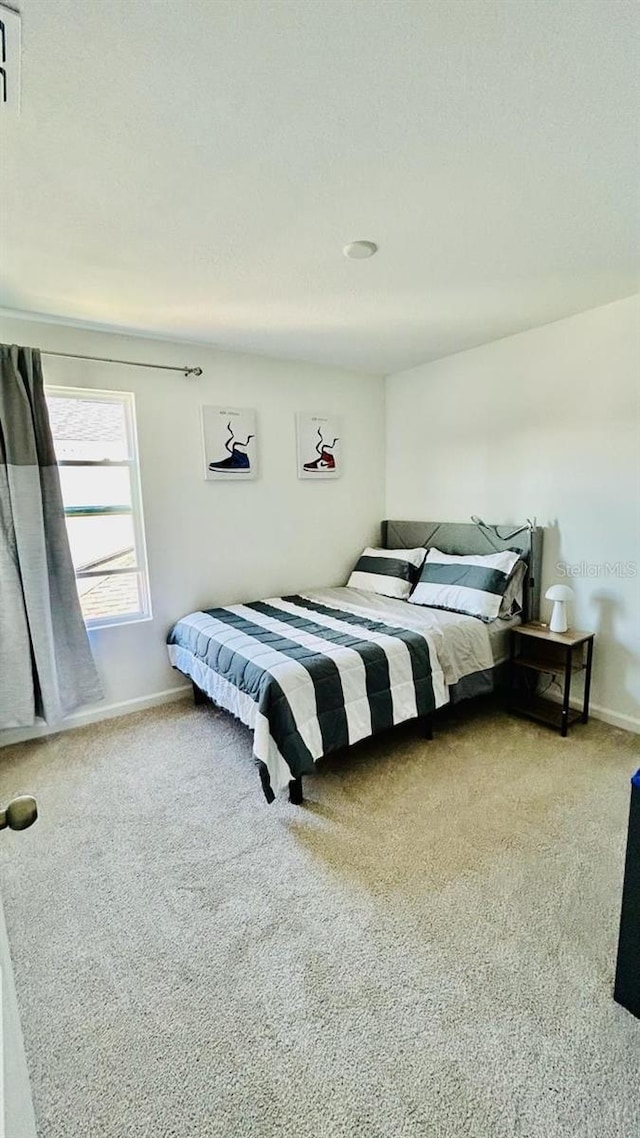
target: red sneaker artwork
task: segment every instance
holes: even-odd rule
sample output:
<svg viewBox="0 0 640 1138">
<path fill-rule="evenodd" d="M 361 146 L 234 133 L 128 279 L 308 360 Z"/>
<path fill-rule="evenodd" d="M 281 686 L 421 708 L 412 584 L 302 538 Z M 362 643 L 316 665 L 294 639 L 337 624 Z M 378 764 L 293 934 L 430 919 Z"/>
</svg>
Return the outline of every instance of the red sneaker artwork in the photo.
<svg viewBox="0 0 640 1138">
<path fill-rule="evenodd" d="M 334 479 L 342 475 L 343 459 L 344 434 L 342 417 L 338 415 L 302 412 L 298 412 L 296 416 L 297 446 L 297 469 L 299 478 L 311 480 Z"/>
<path fill-rule="evenodd" d="M 318 472 L 335 471 L 336 464 L 334 455 L 331 453 L 339 439 L 338 437 L 334 438 L 332 443 L 325 442 L 320 427 L 317 431 L 319 440 L 315 447 L 318 457 L 314 460 L 303 464 L 303 470 L 307 472 Z"/>
</svg>

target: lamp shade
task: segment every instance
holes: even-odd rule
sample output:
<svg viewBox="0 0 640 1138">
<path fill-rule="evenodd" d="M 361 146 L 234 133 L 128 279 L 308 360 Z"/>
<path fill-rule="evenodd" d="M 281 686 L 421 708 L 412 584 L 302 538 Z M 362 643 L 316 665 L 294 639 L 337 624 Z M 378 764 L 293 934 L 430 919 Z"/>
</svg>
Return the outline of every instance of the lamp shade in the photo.
<svg viewBox="0 0 640 1138">
<path fill-rule="evenodd" d="M 574 598 L 574 591 L 568 585 L 556 584 L 548 588 L 545 594 L 546 599 L 554 601 L 568 601 Z"/>
<path fill-rule="evenodd" d="M 562 633 L 567 631 L 568 627 L 566 608 L 566 602 L 570 601 L 574 596 L 574 592 L 568 585 L 556 584 L 547 589 L 545 594 L 545 598 L 554 602 L 549 628 L 551 632 Z"/>
</svg>

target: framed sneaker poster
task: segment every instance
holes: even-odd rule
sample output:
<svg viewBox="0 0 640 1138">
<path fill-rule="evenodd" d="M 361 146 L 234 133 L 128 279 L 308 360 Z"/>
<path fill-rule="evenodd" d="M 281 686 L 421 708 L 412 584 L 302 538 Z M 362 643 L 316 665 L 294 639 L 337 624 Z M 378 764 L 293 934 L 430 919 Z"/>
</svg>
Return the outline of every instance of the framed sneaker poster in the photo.
<svg viewBox="0 0 640 1138">
<path fill-rule="evenodd" d="M 241 480 L 246 481 L 257 478 L 257 437 L 256 414 L 254 410 L 202 405 L 202 413 L 205 467 L 205 479 L 213 481 Z"/>
<path fill-rule="evenodd" d="M 339 477 L 342 472 L 342 420 L 337 416 L 303 413 L 298 413 L 297 422 L 298 478 L 314 480 Z"/>
</svg>

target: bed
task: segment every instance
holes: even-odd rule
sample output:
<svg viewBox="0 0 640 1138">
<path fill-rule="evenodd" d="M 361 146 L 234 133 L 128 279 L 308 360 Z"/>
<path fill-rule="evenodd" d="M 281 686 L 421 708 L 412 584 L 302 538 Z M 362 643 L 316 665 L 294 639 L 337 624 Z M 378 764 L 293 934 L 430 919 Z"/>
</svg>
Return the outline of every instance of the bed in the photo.
<svg viewBox="0 0 640 1138">
<path fill-rule="evenodd" d="M 433 712 L 447 704 L 492 690 L 508 653 L 509 630 L 518 620 L 538 617 L 542 532 L 535 525 L 496 527 L 476 521 L 472 524 L 385 521 L 382 526 L 382 548 L 391 551 L 421 547 L 459 554 L 483 554 L 498 550 L 516 550 L 527 564 L 521 615 L 485 623 L 474 617 L 413 604 L 359 588 L 335 587 L 189 613 L 175 624 L 168 637 L 169 662 L 192 681 L 196 703 L 209 700 L 235 715 L 253 731 L 253 751 L 267 802 L 286 789 L 292 802 L 302 803 L 302 780 L 322 757 L 414 718 L 422 722 L 427 739 L 432 736 Z"/>
</svg>

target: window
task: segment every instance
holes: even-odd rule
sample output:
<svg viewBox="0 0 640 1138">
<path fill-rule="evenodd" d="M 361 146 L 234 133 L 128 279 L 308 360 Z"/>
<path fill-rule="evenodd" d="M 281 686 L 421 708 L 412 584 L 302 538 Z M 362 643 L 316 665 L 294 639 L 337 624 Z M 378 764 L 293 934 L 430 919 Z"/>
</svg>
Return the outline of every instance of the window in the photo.
<svg viewBox="0 0 640 1138">
<path fill-rule="evenodd" d="M 136 439 L 134 396 L 130 393 L 51 387 L 45 392 L 59 469 L 67 528 L 81 606 L 87 628 L 144 620 L 151 616 Z"/>
</svg>

